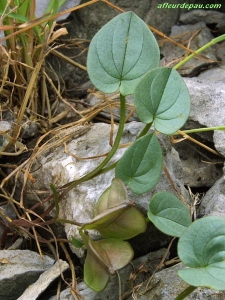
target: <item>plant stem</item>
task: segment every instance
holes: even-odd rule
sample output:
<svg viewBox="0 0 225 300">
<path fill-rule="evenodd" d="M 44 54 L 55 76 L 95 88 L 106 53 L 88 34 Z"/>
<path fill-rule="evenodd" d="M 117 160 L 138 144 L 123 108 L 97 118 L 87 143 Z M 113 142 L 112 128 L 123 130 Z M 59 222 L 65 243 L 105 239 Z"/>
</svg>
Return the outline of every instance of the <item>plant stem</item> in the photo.
<svg viewBox="0 0 225 300">
<path fill-rule="evenodd" d="M 110 151 L 107 156 L 102 162 L 99 166 L 89 173 L 85 175 L 79 179 L 69 183 L 63 186 L 63 188 L 66 187 L 66 190 L 60 195 L 60 199 L 65 196 L 68 192 L 79 184 L 83 182 L 91 179 L 100 173 L 100 172 L 106 165 L 111 159 L 114 155 L 118 148 L 122 137 L 125 122 L 126 112 L 126 103 L 125 96 L 124 96 L 120 94 L 120 120 L 118 129 L 116 137 L 113 145 Z"/>
<path fill-rule="evenodd" d="M 119 160 L 106 167 L 101 170 L 98 174 L 99 175 L 109 171 L 115 168 L 117 164 L 119 161 Z M 152 125 L 153 122 L 152 122 L 148 124 L 146 124 L 146 125 L 143 129 L 142 131 L 136 139 L 136 140 L 143 136 L 147 134 Z"/>
<path fill-rule="evenodd" d="M 193 286 L 189 286 L 174 299 L 176 300 L 182 300 L 184 299 L 196 289 L 198 287 Z"/>
<path fill-rule="evenodd" d="M 146 125 L 143 129 L 142 131 L 137 138 L 138 139 L 143 136 L 147 134 L 147 133 L 151 127 L 153 123 L 153 122 L 147 124 Z"/>
<path fill-rule="evenodd" d="M 225 126 L 218 126 L 216 127 L 202 128 L 187 130 L 183 130 L 181 131 L 188 134 L 190 133 L 194 133 L 203 132 L 217 130 L 225 130 Z M 179 132 L 177 132 L 172 135 L 179 135 Z"/>
<path fill-rule="evenodd" d="M 196 51 L 188 56 L 183 60 L 173 67 L 174 69 L 178 69 L 179 68 L 192 58 L 198 53 L 200 53 L 208 48 L 213 45 L 224 40 L 225 40 L 225 34 L 224 34 L 220 36 L 214 39 L 213 39 L 208 43 L 202 47 L 200 48 Z"/>
</svg>

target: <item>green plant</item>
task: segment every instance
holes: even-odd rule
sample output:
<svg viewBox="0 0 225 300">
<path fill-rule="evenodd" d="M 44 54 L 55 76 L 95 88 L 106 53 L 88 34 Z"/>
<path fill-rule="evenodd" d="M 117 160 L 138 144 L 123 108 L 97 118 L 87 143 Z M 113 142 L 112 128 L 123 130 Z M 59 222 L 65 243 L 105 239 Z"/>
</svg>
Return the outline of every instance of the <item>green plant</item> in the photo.
<svg viewBox="0 0 225 300">
<path fill-rule="evenodd" d="M 135 194 L 146 193 L 155 187 L 161 175 L 163 166 L 163 157 L 161 147 L 157 138 L 157 132 L 169 135 L 177 134 L 188 118 L 190 110 L 190 99 L 188 90 L 182 78 L 175 69 L 164 67 L 159 67 L 159 50 L 154 37 L 144 22 L 132 12 L 126 12 L 116 17 L 104 26 L 95 36 L 90 45 L 87 62 L 87 68 L 89 76 L 96 88 L 105 93 L 111 93 L 119 91 L 121 112 L 118 132 L 111 150 L 108 155 L 98 167 L 83 177 L 64 186 L 65 190 L 61 195 L 61 199 L 70 190 L 80 183 L 90 179 L 116 166 L 115 173 L 116 179 L 100 198 L 96 206 L 97 216 L 91 221 L 81 226 L 80 233 L 88 252 L 84 269 L 84 277 L 87 284 L 96 291 L 100 291 L 105 287 L 109 277 L 110 270 L 115 270 L 125 265 L 132 258 L 130 246 L 122 240 L 129 237 L 128 231 L 129 221 L 135 214 L 141 221 L 142 217 L 136 210 L 123 202 L 126 198 L 125 189 L 121 184 L 120 178 Z M 215 267 L 220 268 L 224 255 L 223 239 L 221 235 L 213 241 L 218 247 L 218 252 L 213 250 L 217 257 L 209 262 L 208 256 L 213 247 L 207 249 L 207 253 L 203 253 L 205 244 L 212 238 L 213 234 L 204 238 L 203 247 L 197 256 L 206 254 L 206 260 L 198 265 L 195 250 L 190 257 L 188 252 L 181 254 L 189 242 L 190 253 L 192 249 L 190 240 L 194 235 L 195 227 L 208 228 L 211 220 L 219 227 L 224 225 L 224 220 L 205 218 L 192 224 L 188 209 L 173 195 L 167 192 L 163 192 L 155 195 L 150 202 L 150 208 L 148 214 L 149 219 L 162 231 L 170 235 L 180 237 L 178 251 L 184 263 L 193 268 L 205 268 L 197 272 L 203 280 L 196 281 L 198 285 L 210 286 L 216 288 L 225 289 L 223 281 L 220 285 L 214 284 L 210 285 Z M 125 119 L 126 96 L 130 94 L 134 94 L 135 107 L 140 120 L 146 125 L 142 132 L 117 163 L 106 167 L 118 148 L 123 131 Z M 179 272 L 182 278 L 193 285 L 192 275 L 197 274 L 195 269 L 191 269 Z M 93 242 L 85 231 L 97 229 L 105 239 Z M 130 229 L 137 234 L 143 230 L 144 222 L 140 229 L 136 221 Z M 122 262 L 122 255 L 117 261 L 117 255 L 122 248 L 128 259 Z M 212 271 L 212 276 L 205 276 L 208 270 Z M 148 130 L 154 125 L 154 131 L 149 134 Z M 126 224 L 125 229 L 125 234 L 121 222 Z M 122 197 L 119 201 L 115 201 L 118 197 Z M 73 239 L 74 244 L 77 245 L 77 241 Z M 219 272 L 224 275 L 223 269 Z M 190 287 L 189 292 L 195 288 Z M 133 228 L 137 226 L 137 231 Z"/>
<path fill-rule="evenodd" d="M 146 221 L 142 214 L 128 201 L 125 187 L 122 181 L 135 193 L 142 194 L 154 188 L 160 177 L 163 166 L 163 157 L 161 147 L 157 138 L 157 131 L 167 135 L 180 134 L 179 130 L 185 123 L 188 117 L 190 109 L 190 100 L 187 88 L 183 80 L 175 69 L 196 54 L 194 53 L 174 68 L 159 68 L 159 48 L 153 35 L 144 22 L 132 12 L 127 12 L 116 17 L 103 27 L 92 40 L 88 55 L 87 66 L 89 75 L 96 88 L 106 93 L 120 92 L 120 100 L 121 112 L 119 128 L 112 148 L 108 155 L 98 167 L 80 179 L 66 184 L 62 193 L 58 194 L 52 186 L 56 209 L 56 218 L 51 221 L 66 222 L 67 220 L 58 219 L 59 208 L 58 203 L 70 190 L 80 183 L 116 167 L 116 177 L 109 188 L 102 195 L 95 206 L 95 216 L 91 221 L 84 224 L 78 224 L 83 243 L 72 237 L 73 244 L 78 247 L 86 246 L 87 256 L 84 268 L 84 275 L 85 281 L 92 289 L 99 291 L 105 288 L 111 273 L 127 264 L 133 258 L 133 251 L 129 244 L 126 240 L 144 231 L 146 227 Z M 45 82 L 48 78 L 44 71 L 44 63 L 46 55 L 51 51 L 50 44 L 59 36 L 67 32 L 61 29 L 55 32 L 53 20 L 59 7 L 65 1 L 52 0 L 46 12 L 48 15 L 36 21 L 34 13 L 35 1 L 23 0 L 8 1 L 4 0 L 0 4 L 1 21 L 7 37 L 8 57 L 5 74 L 1 86 L 2 96 L 7 95 L 7 89 L 11 83 L 6 80 L 10 70 L 13 74 L 11 82 L 15 82 L 16 100 L 20 106 L 11 144 L 17 139 L 21 126 L 22 119 L 27 108 L 31 111 L 31 117 L 35 118 L 38 112 L 38 104 L 37 91 L 41 70 L 43 71 L 41 115 L 47 107 L 50 120 L 51 114 L 48 95 Z M 194 230 L 200 226 L 208 228 L 211 220 L 197 221 L 192 224 L 188 211 L 176 197 L 166 192 L 155 194 L 150 203 L 149 219 L 162 231 L 173 236 L 180 237 L 178 252 L 182 253 L 183 249 L 194 235 Z M 207 277 L 205 272 L 218 270 L 223 258 L 223 221 L 213 218 L 214 228 L 221 228 L 220 232 L 215 241 L 219 254 L 215 252 L 215 259 L 211 261 L 207 260 L 207 255 L 212 253 L 210 247 L 205 259 L 199 264 L 195 263 L 199 255 L 204 257 L 205 253 L 200 252 L 197 256 L 188 257 L 192 250 L 190 245 L 188 253 L 180 257 L 191 268 L 190 272 L 180 273 L 182 278 L 192 285 L 191 276 L 198 273 L 207 280 L 197 283 L 222 289 L 224 285 L 211 284 L 212 277 Z M 133 144 L 125 153 L 117 164 L 107 165 L 117 150 L 122 136 L 125 120 L 126 98 L 130 94 L 134 94 L 135 105 L 139 118 L 146 126 Z M 98 230 L 102 237 L 101 241 L 93 241 L 88 234 L 88 230 Z M 222 36 L 200 49 L 196 53 L 201 52 L 212 44 L 224 40 Z M 212 234 L 202 242 L 206 243 L 214 237 L 211 229 Z M 217 127 L 204 130 L 225 129 Z M 155 129 L 148 133 L 153 124 Z M 189 133 L 199 130 L 192 129 Z M 16 65 L 10 62 L 17 61 Z M 222 267 L 220 271 L 224 275 Z M 195 289 L 191 287 L 189 291 Z"/>
<path fill-rule="evenodd" d="M 104 289 L 109 279 L 109 275 L 114 273 L 117 270 L 123 267 L 133 259 L 133 251 L 129 243 L 125 241 L 145 231 L 146 229 L 146 221 L 144 216 L 128 201 L 126 188 L 121 180 L 114 178 L 110 187 L 105 190 L 99 199 L 95 206 L 95 217 L 89 222 L 82 225 L 80 229 L 80 234 L 87 250 L 87 255 L 84 266 L 84 279 L 87 285 L 96 291 L 100 291 Z M 89 236 L 87 230 L 96 230 L 102 235 L 103 239 L 94 242 Z M 75 246 L 82 246 L 84 245 L 74 238 L 71 240 Z"/>
<path fill-rule="evenodd" d="M 181 270 L 178 273 L 180 277 L 190 285 L 187 289 L 177 296 L 176 300 L 181 300 L 183 299 L 199 286 L 211 288 L 217 290 L 225 290 L 225 237 L 225 219 L 220 217 L 210 216 L 197 220 L 192 223 L 189 213 L 185 205 L 182 204 L 179 199 L 174 196 L 164 192 L 155 195 L 151 200 L 149 206 L 148 216 L 157 228 L 168 235 L 179 237 L 178 248 L 178 255 L 184 265 L 189 268 Z"/>
</svg>

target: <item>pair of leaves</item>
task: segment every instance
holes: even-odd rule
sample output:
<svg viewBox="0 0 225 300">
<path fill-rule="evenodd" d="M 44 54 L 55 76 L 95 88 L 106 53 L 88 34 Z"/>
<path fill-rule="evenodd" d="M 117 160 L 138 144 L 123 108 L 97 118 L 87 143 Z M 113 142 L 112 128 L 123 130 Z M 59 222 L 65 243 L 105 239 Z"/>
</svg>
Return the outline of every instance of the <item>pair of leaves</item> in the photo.
<svg viewBox="0 0 225 300">
<path fill-rule="evenodd" d="M 169 235 L 175 236 L 180 238 L 178 244 L 178 254 L 181 261 L 189 268 L 178 271 L 178 273 L 181 278 L 189 284 L 193 286 L 202 286 L 212 288 L 216 290 L 225 290 L 225 219 L 214 216 L 205 217 L 192 223 L 189 214 L 188 209 L 182 204 L 178 198 L 171 194 L 166 192 L 160 192 L 153 196 L 149 205 L 148 217 L 153 222 L 155 226 L 163 232 Z"/>
<path fill-rule="evenodd" d="M 101 235 L 106 238 L 116 238 L 125 240 L 133 237 L 137 235 L 146 230 L 146 221 L 143 215 L 135 208 L 133 204 L 128 202 L 127 192 L 124 183 L 118 178 L 114 178 L 110 187 L 106 189 L 100 197 L 98 201 L 95 206 L 95 217 L 89 222 L 82 226 L 81 230 L 89 230 L 94 229 L 98 230 Z"/>
<path fill-rule="evenodd" d="M 95 291 L 100 291 L 104 289 L 109 279 L 109 275 L 114 273 L 114 271 L 124 267 L 133 257 L 133 251 L 129 243 L 123 240 L 131 238 L 145 231 L 146 229 L 146 222 L 145 218 L 127 199 L 127 191 L 122 181 L 118 178 L 114 178 L 110 187 L 105 190 L 96 204 L 95 211 L 95 217 L 90 222 L 86 223 L 81 227 L 80 232 L 87 249 L 87 255 L 84 267 L 84 279 L 86 284 Z M 93 229 L 98 230 L 104 239 L 97 241 L 93 241 L 84 231 Z"/>
<path fill-rule="evenodd" d="M 141 121 L 148 124 L 154 122 L 155 129 L 165 134 L 171 134 L 177 131 L 187 120 L 190 110 L 190 99 L 187 87 L 178 72 L 169 68 L 157 68 L 144 75 L 137 85 L 134 93 L 135 103 L 138 115 Z M 147 192 L 155 187 L 160 177 L 162 169 L 162 153 L 161 148 L 155 135 L 151 134 L 144 137 L 140 138 L 128 149 L 120 160 L 116 168 L 116 177 L 120 178 L 127 184 L 134 193 L 141 194 Z"/>
</svg>

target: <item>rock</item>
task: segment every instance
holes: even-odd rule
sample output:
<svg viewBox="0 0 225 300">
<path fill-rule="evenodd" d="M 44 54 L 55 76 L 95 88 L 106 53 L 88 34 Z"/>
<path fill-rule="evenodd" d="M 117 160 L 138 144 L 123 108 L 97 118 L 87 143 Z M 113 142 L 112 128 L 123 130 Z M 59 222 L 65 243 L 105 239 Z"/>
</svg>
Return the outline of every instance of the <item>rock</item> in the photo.
<svg viewBox="0 0 225 300">
<path fill-rule="evenodd" d="M 68 263 L 62 260 L 58 260 L 55 264 L 46 271 L 40 275 L 39 279 L 34 283 L 29 286 L 24 292 L 17 300 L 25 300 L 30 299 L 34 300 L 37 299 L 40 294 L 48 287 L 51 282 L 62 274 L 65 270 L 69 268 L 69 267 Z"/>
<path fill-rule="evenodd" d="M 40 1 L 36 1 L 36 17 L 39 17 L 44 15 L 48 6 L 50 2 L 50 0 L 38 0 Z M 64 4 L 59 8 L 59 12 L 61 12 L 76 6 L 82 1 L 80 0 L 66 0 Z M 57 19 L 58 20 L 62 20 L 67 18 L 69 14 L 65 14 Z"/>
<path fill-rule="evenodd" d="M 135 299 L 142 300 L 147 300 L 151 299 L 158 300 L 163 300 L 174 299 L 185 289 L 190 286 L 182 280 L 178 275 L 178 271 L 186 267 L 180 263 L 156 273 L 151 280 L 148 279 L 144 282 L 143 282 L 141 287 L 135 291 L 134 290 Z M 220 299 L 222 300 L 221 296 L 225 295 L 224 292 L 212 290 L 207 288 L 198 288 L 184 299 L 189 300 L 203 300 L 207 299 L 211 300 Z M 128 298 L 128 300 L 134 300 L 133 296 Z"/>
<path fill-rule="evenodd" d="M 11 130 L 12 126 L 11 122 L 5 120 L 1 120 L 3 121 L 0 121 L 0 131 L 2 132 L 6 132 L 10 130 Z M 9 140 L 6 135 L 2 134 L 0 134 L 0 151 L 3 151 L 8 144 L 9 142 Z"/>
<path fill-rule="evenodd" d="M 100 92 L 96 92 L 98 93 L 90 93 L 87 97 L 87 101 L 88 105 L 92 106 L 92 107 L 98 104 L 102 103 L 102 108 L 104 104 L 106 108 L 102 109 L 98 116 L 102 117 L 108 120 L 111 120 L 111 116 L 113 113 L 113 118 L 115 122 L 119 122 L 120 114 L 120 108 L 118 108 L 120 99 L 119 98 L 119 93 L 110 94 L 106 95 Z M 127 115 L 131 114 L 129 118 L 129 122 L 134 121 L 139 121 L 139 119 L 135 111 L 133 95 L 129 95 L 127 96 L 126 97 L 127 109 L 126 113 Z M 109 107 L 109 102 L 111 105 L 111 107 Z"/>
<path fill-rule="evenodd" d="M 157 266 L 160 262 L 164 255 L 166 255 L 166 250 L 167 249 L 163 248 L 158 251 L 152 252 L 144 256 L 138 258 L 134 260 L 129 264 L 120 270 L 118 271 L 121 282 L 121 293 L 132 294 L 132 288 L 142 283 L 146 278 L 150 277 Z M 78 283 L 78 288 L 81 295 L 86 300 L 103 300 L 107 299 L 114 300 L 119 300 L 118 277 L 115 273 L 110 278 L 109 282 L 106 288 L 101 292 L 97 293 L 86 286 L 85 282 Z M 60 293 L 60 300 L 74 300 L 70 292 L 70 289 L 67 289 Z M 54 300 L 55 298 L 54 296 L 47 300 Z M 167 254 L 167 260 L 169 254 Z"/>
<path fill-rule="evenodd" d="M 62 186 L 67 183 L 80 178 L 85 174 L 97 167 L 103 158 L 84 159 L 88 157 L 98 156 L 110 150 L 109 139 L 111 126 L 103 123 L 95 123 L 87 133 L 67 143 L 69 153 L 65 153 L 64 147 L 59 147 L 47 155 L 43 154 L 38 160 L 42 167 L 32 174 L 36 179 L 36 183 L 28 184 L 29 188 L 40 190 L 49 190 L 50 183 L 53 182 L 58 187 Z M 104 190 L 109 186 L 114 175 L 114 170 L 112 170 L 79 185 L 76 188 L 72 189 L 60 203 L 60 217 L 79 222 L 86 222 L 93 218 L 93 210 L 96 202 Z M 163 149 L 165 159 L 165 163 L 172 179 L 181 194 L 188 203 L 189 195 L 183 185 L 182 176 L 182 169 L 178 154 L 171 146 L 169 136 L 158 136 Z M 173 188 L 166 175 L 163 173 L 159 182 L 152 192 L 141 195 L 136 195 L 129 191 L 129 199 L 136 202 L 137 206 L 146 213 L 148 209 L 149 201 L 155 192 L 162 190 L 166 190 L 175 193 Z M 144 125 L 138 122 L 131 122 L 125 126 L 124 134 L 122 139 L 122 143 L 128 143 L 134 141 L 136 137 L 141 131 Z M 158 232 L 152 231 L 154 234 L 154 245 L 149 241 L 146 246 L 150 252 L 158 246 L 168 243 L 168 237 L 160 235 Z M 73 236 L 80 238 L 78 227 L 70 224 L 65 224 L 65 230 L 68 240 Z M 125 148 L 120 148 L 112 159 L 112 163 L 118 160 L 124 152 Z M 77 249 L 73 249 L 79 257 L 83 255 L 83 250 Z M 99 236 L 93 233 L 91 236 L 95 238 Z M 143 245 L 136 242 L 140 249 Z M 114 126 L 115 133 L 117 126 Z M 27 195 L 26 199 L 30 198 Z"/>
<path fill-rule="evenodd" d="M 28 286 L 36 281 L 40 275 L 42 273 L 47 270 L 53 265 L 54 261 L 53 259 L 49 257 L 44 255 L 42 259 L 38 253 L 27 250 L 1 250 L 0 253 L 0 300 L 14 300 L 21 296 L 21 295 Z"/>
<path fill-rule="evenodd" d="M 199 208 L 199 212 L 200 216 L 208 216 L 210 215 L 217 216 L 225 218 L 225 213 L 224 209 L 225 205 L 225 183 L 224 176 L 217 180 L 216 182 L 212 187 L 212 188 L 208 190 L 202 200 Z"/>
<path fill-rule="evenodd" d="M 224 126 L 225 120 L 223 109 L 225 102 L 225 87 L 224 82 L 207 81 L 207 80 L 195 78 L 185 78 L 185 81 L 188 87 L 191 98 L 191 111 L 187 122 L 184 127 L 186 129 L 192 129 L 206 127 L 214 127 L 222 125 Z M 217 180 L 221 178 L 222 174 L 222 165 L 223 159 L 218 156 L 212 154 L 194 143 L 186 141 L 184 141 L 174 145 L 175 149 L 178 151 L 183 165 L 183 176 L 185 184 L 191 187 L 212 187 Z M 213 131 L 198 133 L 197 136 L 192 136 L 204 144 L 208 145 L 213 149 L 215 147 L 218 152 L 223 155 L 225 154 L 225 132 L 223 131 L 216 130 Z"/>
<path fill-rule="evenodd" d="M 216 29 L 218 29 L 220 34 L 223 34 L 225 31 L 225 13 L 213 10 L 209 10 L 203 9 L 205 10 L 199 9 L 194 9 L 194 10 L 181 14 L 180 17 L 179 21 L 183 23 L 181 24 L 192 24 L 204 21 L 207 24 L 211 24 L 215 25 L 216 23 Z"/>
<path fill-rule="evenodd" d="M 197 78 L 199 78 L 202 82 L 203 80 L 216 81 L 220 81 L 225 82 L 225 68 L 222 64 L 222 66 L 210 69 L 203 72 L 198 75 Z"/>
<path fill-rule="evenodd" d="M 218 82 L 202 80 L 194 78 L 186 78 L 185 81 L 188 87 L 191 98 L 191 110 L 190 115 L 188 121 L 185 125 L 185 128 L 192 129 L 194 128 L 207 127 L 224 126 L 225 122 L 225 115 L 223 109 L 225 102 L 225 86 L 224 82 Z M 225 157 L 225 132 L 221 131 L 215 130 L 213 134 L 203 135 L 208 139 L 213 141 L 216 149 Z"/>
<path fill-rule="evenodd" d="M 213 39 L 212 35 L 204 22 L 200 22 L 193 25 L 173 26 L 172 31 L 170 37 L 174 39 L 177 42 L 187 46 L 194 51 L 198 50 L 200 48 L 209 42 Z M 179 73 L 184 76 L 188 76 L 190 77 L 198 75 L 202 71 L 217 64 L 217 59 L 214 53 L 214 51 L 211 47 L 201 53 L 201 54 L 205 56 L 199 59 L 195 57 L 187 62 L 185 65 L 178 69 Z M 181 48 L 170 42 L 167 42 L 162 46 L 161 53 L 164 57 L 164 63 L 165 65 L 169 64 L 171 67 L 177 64 L 178 60 L 183 58 L 186 54 L 186 51 L 182 48 Z"/>
<path fill-rule="evenodd" d="M 175 148 L 179 154 L 183 167 L 183 176 L 184 184 L 192 188 L 199 188 L 204 187 L 202 188 L 208 187 L 208 188 L 212 187 L 217 180 L 222 177 L 222 165 L 218 163 L 221 162 L 221 158 L 214 156 L 212 157 L 209 152 L 205 150 L 201 147 L 190 141 L 182 141 L 182 142 L 174 144 Z M 207 141 L 201 139 L 197 135 L 196 139 L 201 141 L 204 145 Z M 190 136 L 194 137 L 193 134 Z"/>
<path fill-rule="evenodd" d="M 169 14 L 168 13 L 168 9 L 160 8 L 160 4 L 162 8 L 165 2 L 164 0 L 160 0 L 156 1 L 154 0 L 149 2 L 151 2 L 151 4 L 150 8 L 148 11 L 145 17 L 144 16 L 144 21 L 149 25 L 156 29 L 164 34 L 168 35 L 171 33 L 171 29 L 177 22 L 179 18 L 180 13 L 180 9 L 170 9 Z"/>
<path fill-rule="evenodd" d="M 225 67 L 223 65 L 225 62 L 225 42 L 218 44 L 217 47 L 216 51 L 216 55 L 219 61 L 220 60 L 222 62 L 221 67 Z"/>
<path fill-rule="evenodd" d="M 39 126 L 37 122 L 36 121 L 32 121 L 28 120 L 22 124 L 21 129 L 21 135 L 20 135 L 22 139 L 30 138 L 36 136 L 39 132 Z"/>
<path fill-rule="evenodd" d="M 5 151 L 3 149 L 7 146 L 11 139 L 11 135 L 12 133 L 13 127 L 17 119 L 16 118 L 15 114 L 9 111 L 5 111 L 2 115 L 2 119 L 0 122 L 0 132 L 2 132 L 0 135 L 0 151 L 8 152 L 15 152 L 15 148 L 21 150 L 22 148 L 26 149 L 25 145 L 23 145 L 18 139 L 17 142 L 16 148 L 14 145 Z M 23 119 L 19 137 L 20 139 L 24 139 L 33 137 L 37 135 L 39 131 L 39 126 L 37 122 L 29 120 L 29 119 L 25 113 L 24 118 L 25 119 Z"/>
</svg>

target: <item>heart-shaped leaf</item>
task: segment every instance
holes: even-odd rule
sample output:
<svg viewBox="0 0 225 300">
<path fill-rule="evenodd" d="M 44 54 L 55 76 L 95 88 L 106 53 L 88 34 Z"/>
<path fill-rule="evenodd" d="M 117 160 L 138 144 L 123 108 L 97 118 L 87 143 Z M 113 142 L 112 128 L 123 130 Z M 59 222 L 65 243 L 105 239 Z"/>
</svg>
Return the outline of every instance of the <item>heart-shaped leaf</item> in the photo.
<svg viewBox="0 0 225 300">
<path fill-rule="evenodd" d="M 189 268 L 178 271 L 180 277 L 189 284 L 193 286 L 202 286 L 212 288 L 216 290 L 225 290 L 225 219 L 214 216 L 209 216 L 198 220 L 191 224 L 184 232 L 180 238 L 178 244 L 178 254 L 182 262 Z"/>
<path fill-rule="evenodd" d="M 124 203 L 124 202 L 128 202 L 128 200 L 127 191 L 123 182 L 118 178 L 113 178 L 111 185 L 111 186 L 104 191 L 98 200 L 95 206 L 95 216 L 96 216 L 104 212 L 108 209 L 115 207 Z"/>
<path fill-rule="evenodd" d="M 159 192 L 154 195 L 151 200 L 149 206 L 148 217 L 157 228 L 164 233 L 168 235 L 179 237 L 184 231 L 192 222 L 188 208 L 175 196 L 173 194 L 166 192 Z"/>
<path fill-rule="evenodd" d="M 132 260 L 133 256 L 133 251 L 129 243 L 118 239 L 105 239 L 97 241 L 94 241 L 87 236 L 83 237 L 87 248 L 87 255 L 84 266 L 84 280 L 87 285 L 92 289 L 98 292 L 105 288 L 109 278 L 109 274 L 113 274 L 117 270 L 125 266 Z"/>
<path fill-rule="evenodd" d="M 177 71 L 171 68 L 157 68 L 147 73 L 141 80 L 136 87 L 134 95 L 137 113 L 141 121 L 145 123 L 150 123 L 154 120 L 154 125 L 156 130 L 165 134 L 172 134 L 182 127 L 188 118 L 190 111 L 190 96 L 186 85 L 184 81 Z"/>
<path fill-rule="evenodd" d="M 140 211 L 139 211 L 129 203 L 125 203 L 118 206 L 114 208 L 109 209 L 95 217 L 95 218 L 81 227 L 81 230 L 88 230 L 93 229 L 98 230 L 103 237 L 112 238 L 125 239 L 129 239 L 145 231 L 146 229 L 146 222 L 145 218 Z"/>
<path fill-rule="evenodd" d="M 154 36 L 145 23 L 133 12 L 127 12 L 119 15 L 114 18 L 99 30 L 92 40 L 89 49 L 87 60 L 87 68 L 89 76 L 94 85 L 100 90 L 106 93 L 112 93 L 119 90 L 122 95 L 133 94 L 135 86 L 140 79 L 147 71 L 158 67 L 159 63 L 159 49 Z"/>
<path fill-rule="evenodd" d="M 162 151 L 159 143 L 154 133 L 153 133 L 140 138 L 131 145 L 126 151 L 123 156 L 119 161 L 117 165 L 115 173 L 117 177 L 121 179 L 125 184 L 129 186 L 132 191 L 137 194 L 142 194 L 154 188 L 159 180 L 162 170 L 163 160 Z"/>
</svg>

